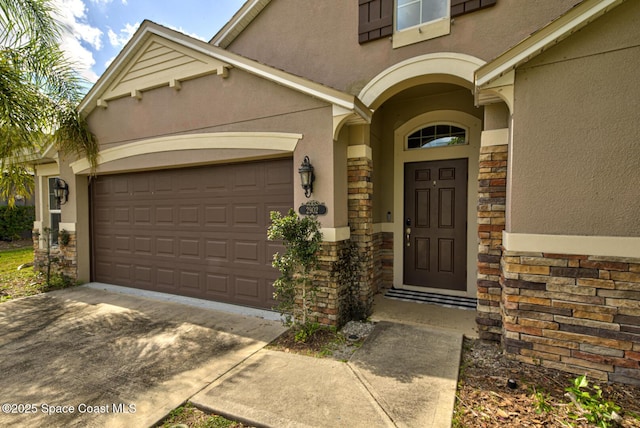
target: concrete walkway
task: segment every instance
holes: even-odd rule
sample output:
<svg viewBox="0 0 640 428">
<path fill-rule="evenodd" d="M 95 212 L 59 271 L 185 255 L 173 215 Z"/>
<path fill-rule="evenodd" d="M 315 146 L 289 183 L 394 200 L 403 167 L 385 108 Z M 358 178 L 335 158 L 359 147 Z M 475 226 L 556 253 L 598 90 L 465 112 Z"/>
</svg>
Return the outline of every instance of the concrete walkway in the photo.
<svg viewBox="0 0 640 428">
<path fill-rule="evenodd" d="M 263 347 L 284 331 L 280 322 L 214 310 L 198 300 L 197 307 L 156 299 L 157 294 L 94 284 L 3 303 L 0 307 L 0 386 L 1 402 L 16 405 L 0 412 L 0 426 L 22 426 L 143 427 L 155 424 L 176 407 L 187 401 L 225 416 L 259 426 L 290 427 L 369 427 L 373 426 L 448 427 L 451 423 L 463 334 L 421 325 L 381 321 L 348 363 L 267 350 Z"/>
<path fill-rule="evenodd" d="M 449 427 L 451 423 L 462 345 L 462 335 L 422 326 L 414 326 L 381 321 L 348 363 L 266 350 L 258 352 L 190 400 L 197 406 L 253 425 L 277 427 Z"/>
</svg>

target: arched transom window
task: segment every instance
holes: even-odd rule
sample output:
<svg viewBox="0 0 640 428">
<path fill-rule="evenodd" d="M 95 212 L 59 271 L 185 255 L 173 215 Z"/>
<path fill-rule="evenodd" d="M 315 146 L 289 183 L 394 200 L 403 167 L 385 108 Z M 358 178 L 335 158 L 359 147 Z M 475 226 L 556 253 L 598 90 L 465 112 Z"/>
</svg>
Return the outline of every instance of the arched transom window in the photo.
<svg viewBox="0 0 640 428">
<path fill-rule="evenodd" d="M 424 127 L 414 132 L 407 137 L 407 149 L 420 149 L 467 144 L 467 130 L 459 126 L 452 124 L 441 123 Z"/>
</svg>

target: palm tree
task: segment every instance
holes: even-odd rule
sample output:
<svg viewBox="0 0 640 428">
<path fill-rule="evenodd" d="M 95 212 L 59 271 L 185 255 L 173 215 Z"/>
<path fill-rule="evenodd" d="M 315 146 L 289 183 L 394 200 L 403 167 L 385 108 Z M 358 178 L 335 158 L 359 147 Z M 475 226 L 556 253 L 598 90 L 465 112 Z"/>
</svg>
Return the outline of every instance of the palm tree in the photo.
<svg viewBox="0 0 640 428">
<path fill-rule="evenodd" d="M 41 152 L 51 144 L 56 144 L 60 151 L 78 156 L 87 156 L 93 167 L 96 163 L 97 153 L 97 142 L 88 129 L 85 121 L 76 108 L 82 97 L 82 81 L 59 47 L 58 42 L 62 29 L 61 25 L 55 18 L 56 12 L 50 0 L 0 0 L 0 172 L 0 195 L 12 205 L 15 195 L 29 196 L 34 189 L 25 161 Z"/>
</svg>

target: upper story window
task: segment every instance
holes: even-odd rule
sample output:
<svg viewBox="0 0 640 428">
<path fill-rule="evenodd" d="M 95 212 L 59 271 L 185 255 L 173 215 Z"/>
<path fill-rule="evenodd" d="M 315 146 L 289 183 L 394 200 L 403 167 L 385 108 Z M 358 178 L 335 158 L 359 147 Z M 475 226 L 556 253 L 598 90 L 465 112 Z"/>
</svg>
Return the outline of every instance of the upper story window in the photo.
<svg viewBox="0 0 640 428">
<path fill-rule="evenodd" d="M 358 34 L 359 44 L 383 38 L 392 38 L 393 48 L 396 48 L 442 36 L 450 33 L 451 27 L 451 18 L 496 5 L 497 0 L 358 0 L 358 11 L 359 19 Z"/>
<path fill-rule="evenodd" d="M 396 30 L 399 31 L 422 24 L 441 19 L 448 18 L 450 9 L 449 0 L 397 0 L 397 9 Z"/>
<path fill-rule="evenodd" d="M 436 124 L 424 127 L 414 132 L 407 137 L 407 149 L 420 149 L 459 145 L 468 143 L 467 134 L 467 130 L 461 127 L 451 124 Z"/>
</svg>

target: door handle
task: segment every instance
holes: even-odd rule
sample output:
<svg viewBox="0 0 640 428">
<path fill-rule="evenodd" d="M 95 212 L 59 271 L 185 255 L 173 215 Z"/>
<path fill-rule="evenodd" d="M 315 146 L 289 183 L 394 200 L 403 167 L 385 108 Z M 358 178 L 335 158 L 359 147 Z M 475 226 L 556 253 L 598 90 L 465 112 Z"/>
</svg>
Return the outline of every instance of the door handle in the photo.
<svg viewBox="0 0 640 428">
<path fill-rule="evenodd" d="M 406 239 L 406 246 L 409 247 L 410 247 L 411 242 L 410 239 L 411 229 L 412 228 L 408 227 L 405 229 Z"/>
</svg>

